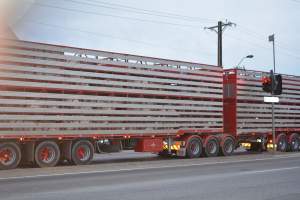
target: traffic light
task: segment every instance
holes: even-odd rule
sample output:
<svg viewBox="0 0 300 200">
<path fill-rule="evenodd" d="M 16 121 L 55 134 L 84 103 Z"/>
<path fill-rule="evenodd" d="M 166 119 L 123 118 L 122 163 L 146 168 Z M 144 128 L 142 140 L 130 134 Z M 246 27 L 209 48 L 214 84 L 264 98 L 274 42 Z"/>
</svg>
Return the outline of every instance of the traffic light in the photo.
<svg viewBox="0 0 300 200">
<path fill-rule="evenodd" d="M 264 76 L 262 80 L 263 91 L 268 92 L 266 93 L 271 93 L 272 91 L 272 79 L 270 77 Z"/>
<path fill-rule="evenodd" d="M 282 76 L 280 75 L 275 75 L 272 77 L 274 77 L 272 81 L 272 83 L 273 87 L 272 85 L 273 90 L 272 94 L 275 95 L 281 95 L 282 93 Z"/>
<path fill-rule="evenodd" d="M 273 95 L 281 95 L 282 93 L 282 76 L 280 75 L 274 75 L 272 70 L 271 69 L 270 76 L 264 76 L 262 79 L 262 83 L 263 91 L 268 92 L 266 93 L 271 93 Z"/>
</svg>

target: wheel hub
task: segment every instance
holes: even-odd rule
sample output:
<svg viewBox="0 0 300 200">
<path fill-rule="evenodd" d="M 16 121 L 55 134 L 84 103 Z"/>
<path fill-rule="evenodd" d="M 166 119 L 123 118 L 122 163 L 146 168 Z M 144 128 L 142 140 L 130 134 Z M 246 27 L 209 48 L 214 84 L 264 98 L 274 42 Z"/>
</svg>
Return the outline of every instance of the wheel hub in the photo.
<svg viewBox="0 0 300 200">
<path fill-rule="evenodd" d="M 82 159 L 84 158 L 85 154 L 85 149 L 82 147 L 78 148 L 78 149 L 77 153 L 79 158 Z"/>
<path fill-rule="evenodd" d="M 0 162 L 4 165 L 9 165 L 15 161 L 16 157 L 16 155 L 11 149 L 7 148 L 5 149 L 0 150 Z"/>
<path fill-rule="evenodd" d="M 41 160 L 46 163 L 48 163 L 52 162 L 55 156 L 55 154 L 54 150 L 48 147 L 46 147 L 42 149 L 40 155 Z"/>
<path fill-rule="evenodd" d="M 199 149 L 199 144 L 198 146 L 196 142 L 194 142 L 192 143 L 191 144 L 190 148 L 193 153 L 196 154 L 197 154 L 200 148 Z"/>
<path fill-rule="evenodd" d="M 83 146 L 78 147 L 77 151 L 76 151 L 77 153 L 78 159 L 82 160 L 80 161 L 85 161 L 89 159 L 90 155 L 90 151 L 89 148 L 83 145 Z"/>
<path fill-rule="evenodd" d="M 215 144 L 216 143 L 210 142 L 209 141 L 208 148 L 209 152 L 211 153 L 215 153 L 217 148 Z"/>
<path fill-rule="evenodd" d="M 230 142 L 226 142 L 228 143 L 225 143 L 225 151 L 227 152 L 231 152 L 233 148 Z"/>
</svg>

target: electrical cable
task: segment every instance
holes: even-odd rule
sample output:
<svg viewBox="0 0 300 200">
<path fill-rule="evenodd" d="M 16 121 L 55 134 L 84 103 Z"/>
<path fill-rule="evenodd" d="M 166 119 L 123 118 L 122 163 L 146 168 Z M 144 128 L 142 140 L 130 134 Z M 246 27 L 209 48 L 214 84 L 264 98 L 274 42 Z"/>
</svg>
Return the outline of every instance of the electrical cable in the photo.
<svg viewBox="0 0 300 200">
<path fill-rule="evenodd" d="M 100 13 L 98 12 L 86 11 L 78 9 L 61 7 L 56 5 L 43 4 L 43 3 L 36 2 L 33 4 L 34 6 L 45 7 L 50 8 L 57 9 L 70 12 L 81 13 L 90 15 L 94 15 L 111 17 L 118 18 L 124 20 L 132 20 L 136 21 L 145 22 L 151 23 L 168 25 L 175 26 L 183 28 L 202 28 L 198 26 L 196 26 L 185 24 L 181 24 L 163 21 L 151 20 L 144 19 L 138 18 L 129 17 L 125 16 L 121 16 L 117 15 Z"/>
<path fill-rule="evenodd" d="M 210 23 L 212 22 L 216 22 L 217 20 L 210 19 L 206 18 L 194 17 L 182 15 L 166 12 L 157 11 L 144 9 L 141 8 L 131 7 L 119 4 L 115 4 L 106 2 L 99 1 L 87 0 L 86 1 L 92 2 L 94 3 L 83 2 L 75 0 L 65 0 L 63 1 L 71 2 L 77 4 L 83 5 L 87 5 L 95 7 L 105 8 L 115 10 L 122 10 L 128 12 L 140 14 L 167 18 L 179 20 L 182 20 L 190 22 L 198 22 L 205 21 Z"/>
</svg>

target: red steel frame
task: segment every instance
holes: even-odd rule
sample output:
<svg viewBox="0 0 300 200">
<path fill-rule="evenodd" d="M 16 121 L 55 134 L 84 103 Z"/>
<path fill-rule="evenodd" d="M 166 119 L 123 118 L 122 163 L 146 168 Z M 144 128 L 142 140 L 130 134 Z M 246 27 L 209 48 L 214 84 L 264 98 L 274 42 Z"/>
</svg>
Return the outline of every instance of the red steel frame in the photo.
<svg viewBox="0 0 300 200">
<path fill-rule="evenodd" d="M 223 119 L 224 133 L 229 134 L 235 137 L 237 136 L 237 126 L 236 128 L 237 120 L 237 112 L 236 114 L 237 108 L 236 109 L 237 100 L 236 96 L 237 94 L 237 90 L 236 81 L 237 79 L 236 74 L 236 70 L 224 70 L 223 81 Z"/>
</svg>

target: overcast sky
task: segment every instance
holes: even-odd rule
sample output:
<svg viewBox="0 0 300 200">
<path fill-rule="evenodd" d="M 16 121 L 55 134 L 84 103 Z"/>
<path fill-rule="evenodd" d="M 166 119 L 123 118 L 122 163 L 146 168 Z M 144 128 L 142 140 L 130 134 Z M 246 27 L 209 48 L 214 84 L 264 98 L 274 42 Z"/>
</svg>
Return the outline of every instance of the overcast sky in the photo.
<svg viewBox="0 0 300 200">
<path fill-rule="evenodd" d="M 254 0 L 250 1 L 232 0 L 148 0 L 36 0 L 31 8 L 15 26 L 16 33 L 21 39 L 42 42 L 126 53 L 203 63 L 208 64 L 217 64 L 217 34 L 203 27 L 216 25 L 218 20 L 228 20 L 236 23 L 237 27 L 228 27 L 225 31 L 223 41 L 223 63 L 226 68 L 230 68 L 236 66 L 240 59 L 249 54 L 253 54 L 255 58 L 246 60 L 242 63 L 247 69 L 268 70 L 272 69 L 272 45 L 268 41 L 268 35 L 275 33 L 277 48 L 277 72 L 300 75 L 300 0 Z M 28 4 L 30 0 L 21 0 Z"/>
</svg>

